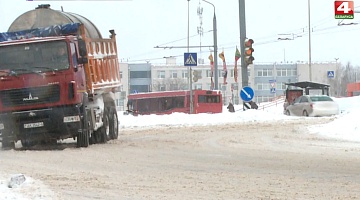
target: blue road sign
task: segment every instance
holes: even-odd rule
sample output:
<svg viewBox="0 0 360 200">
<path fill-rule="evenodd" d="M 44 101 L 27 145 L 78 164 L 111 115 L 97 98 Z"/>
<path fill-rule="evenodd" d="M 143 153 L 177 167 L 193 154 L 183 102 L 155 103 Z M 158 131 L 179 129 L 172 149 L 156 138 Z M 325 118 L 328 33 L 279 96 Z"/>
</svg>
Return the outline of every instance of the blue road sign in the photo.
<svg viewBox="0 0 360 200">
<path fill-rule="evenodd" d="M 197 53 L 184 53 L 184 66 L 197 66 Z"/>
<path fill-rule="evenodd" d="M 327 77 L 330 78 L 334 78 L 335 73 L 333 72 L 335 71 L 327 71 Z"/>
<path fill-rule="evenodd" d="M 251 87 L 247 86 L 246 86 L 242 88 L 240 92 L 240 96 L 243 101 L 245 102 L 249 102 L 253 99 L 254 95 L 254 91 Z"/>
</svg>

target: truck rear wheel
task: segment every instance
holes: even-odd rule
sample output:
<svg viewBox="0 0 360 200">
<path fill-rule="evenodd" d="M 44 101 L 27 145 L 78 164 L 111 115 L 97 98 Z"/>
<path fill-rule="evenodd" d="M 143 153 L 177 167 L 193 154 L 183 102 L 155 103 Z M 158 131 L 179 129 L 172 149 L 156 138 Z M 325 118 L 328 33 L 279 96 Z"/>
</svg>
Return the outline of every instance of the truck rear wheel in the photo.
<svg viewBox="0 0 360 200">
<path fill-rule="evenodd" d="M 118 117 L 117 113 L 116 108 L 111 108 L 110 111 L 109 121 L 110 135 L 110 139 L 117 139 L 118 137 L 118 129 L 119 125 L 118 121 Z"/>
<path fill-rule="evenodd" d="M 11 132 L 4 131 L 3 133 L 2 131 L 2 149 L 7 150 L 15 149 L 15 142 L 13 138 L 9 136 L 13 133 Z"/>
</svg>

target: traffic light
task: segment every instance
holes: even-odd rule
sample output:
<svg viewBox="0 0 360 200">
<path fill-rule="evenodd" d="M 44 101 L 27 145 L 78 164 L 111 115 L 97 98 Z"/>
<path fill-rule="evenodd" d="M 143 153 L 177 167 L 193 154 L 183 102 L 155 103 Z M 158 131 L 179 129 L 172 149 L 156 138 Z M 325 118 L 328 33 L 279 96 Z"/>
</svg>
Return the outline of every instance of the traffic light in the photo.
<svg viewBox="0 0 360 200">
<path fill-rule="evenodd" d="M 253 50 L 252 45 L 254 43 L 253 39 L 246 39 L 244 44 L 245 46 L 245 62 L 247 65 L 252 64 L 253 64 L 253 60 L 255 60 L 253 56 L 252 55 L 253 51 L 254 53 L 254 48 Z"/>
<path fill-rule="evenodd" d="M 201 70 L 193 70 L 192 74 L 193 72 L 193 82 L 197 82 L 199 78 L 200 80 L 202 78 L 201 75 Z"/>
</svg>

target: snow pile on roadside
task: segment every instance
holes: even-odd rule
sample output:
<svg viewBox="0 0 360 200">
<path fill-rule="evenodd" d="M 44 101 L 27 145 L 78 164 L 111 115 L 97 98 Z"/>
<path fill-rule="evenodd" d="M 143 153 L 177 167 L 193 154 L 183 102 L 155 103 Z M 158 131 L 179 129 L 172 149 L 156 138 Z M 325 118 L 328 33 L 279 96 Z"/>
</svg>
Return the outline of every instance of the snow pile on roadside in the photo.
<svg viewBox="0 0 360 200">
<path fill-rule="evenodd" d="M 30 177 L 25 176 L 26 180 L 22 184 L 18 185 L 15 185 L 15 187 L 10 188 L 9 185 L 11 178 L 14 175 L 0 175 L 0 199 L 13 200 L 52 200 L 57 199 L 57 198 L 54 192 L 52 191 L 45 185 L 40 181 L 39 180 L 35 180 Z"/>
</svg>

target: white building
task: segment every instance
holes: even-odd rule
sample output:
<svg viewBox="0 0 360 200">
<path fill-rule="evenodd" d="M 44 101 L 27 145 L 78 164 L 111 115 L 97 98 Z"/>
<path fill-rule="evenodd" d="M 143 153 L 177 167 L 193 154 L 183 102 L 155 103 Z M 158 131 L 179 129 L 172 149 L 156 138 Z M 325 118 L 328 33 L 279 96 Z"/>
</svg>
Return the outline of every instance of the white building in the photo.
<svg viewBox="0 0 360 200">
<path fill-rule="evenodd" d="M 121 63 L 121 74 L 123 86 L 122 91 L 127 94 L 122 95 L 127 97 L 128 93 L 137 92 L 163 91 L 174 90 L 189 90 L 189 67 L 182 65 L 176 64 L 176 58 L 171 57 L 166 59 L 166 63 L 154 65 L 149 63 L 141 64 L 131 64 Z M 255 93 L 254 101 L 259 103 L 272 100 L 275 96 L 284 95 L 286 88 L 285 83 L 303 81 L 310 81 L 309 72 L 309 64 L 298 62 L 296 63 L 257 63 L 249 66 L 247 71 L 248 79 L 248 85 L 254 89 Z M 222 61 L 218 63 L 218 89 L 222 91 L 224 105 L 228 104 L 229 100 L 233 99 L 234 103 L 238 104 L 242 103 L 239 93 L 242 86 L 242 72 L 239 59 L 237 68 L 238 74 L 237 82 L 235 82 L 234 75 L 234 63 L 227 63 L 227 84 L 224 84 L 223 69 Z M 323 63 L 312 63 L 311 68 L 311 81 L 314 82 L 332 85 L 333 78 L 328 75 L 336 75 L 336 62 L 325 62 Z M 194 90 L 198 89 L 211 90 L 211 66 L 208 64 L 202 64 L 191 68 L 193 71 L 197 71 L 201 77 L 197 81 L 192 83 L 192 87 Z M 126 104 L 126 99 L 119 101 L 119 104 Z"/>
</svg>

